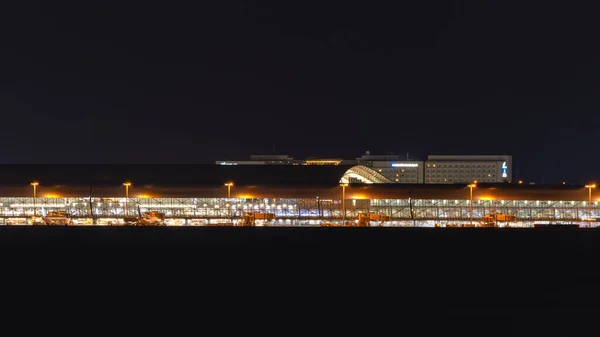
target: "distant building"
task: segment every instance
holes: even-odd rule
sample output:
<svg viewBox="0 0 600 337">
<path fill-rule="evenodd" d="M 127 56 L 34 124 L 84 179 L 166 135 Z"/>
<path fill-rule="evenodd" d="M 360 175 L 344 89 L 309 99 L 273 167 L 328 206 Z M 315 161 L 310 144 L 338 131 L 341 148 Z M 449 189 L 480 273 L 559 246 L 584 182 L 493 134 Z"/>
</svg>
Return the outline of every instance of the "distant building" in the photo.
<svg viewBox="0 0 600 337">
<path fill-rule="evenodd" d="M 372 155 L 368 150 L 365 154 L 353 160 L 348 160 L 340 158 L 308 158 L 304 160 L 298 160 L 286 155 L 251 155 L 250 160 L 238 161 L 231 161 L 225 160 L 215 162 L 219 165 L 341 165 L 354 166 L 354 169 L 349 171 L 349 181 L 368 181 L 382 183 L 427 184 L 462 184 L 475 181 L 495 183 L 512 181 L 512 156 L 508 155 L 430 155 L 426 161 L 409 160 L 408 154 L 405 160 L 398 155 Z"/>
<path fill-rule="evenodd" d="M 308 165 L 340 165 L 344 160 L 340 158 L 332 158 L 328 159 L 322 158 L 323 159 L 313 158 L 309 158 L 305 160 L 303 164 Z"/>
<path fill-rule="evenodd" d="M 442 184 L 465 183 L 476 181 L 481 182 L 510 182 L 512 179 L 512 156 L 508 155 L 430 155 L 425 163 L 424 174 L 426 184 Z"/>
<path fill-rule="evenodd" d="M 353 160 L 345 160 L 341 158 L 308 158 L 304 160 L 297 160 L 287 155 L 251 155 L 249 160 L 222 160 L 216 161 L 216 165 L 354 165 L 357 163 Z"/>
<path fill-rule="evenodd" d="M 216 161 L 216 165 L 299 165 L 304 162 L 301 160 L 295 160 L 294 158 L 287 155 L 251 155 L 249 160 L 241 160 L 243 161 L 235 160 L 222 160 Z"/>
<path fill-rule="evenodd" d="M 357 164 L 355 160 L 349 160 L 341 158 L 320 158 L 312 157 L 304 160 L 303 163 L 305 165 L 355 165 Z"/>
</svg>

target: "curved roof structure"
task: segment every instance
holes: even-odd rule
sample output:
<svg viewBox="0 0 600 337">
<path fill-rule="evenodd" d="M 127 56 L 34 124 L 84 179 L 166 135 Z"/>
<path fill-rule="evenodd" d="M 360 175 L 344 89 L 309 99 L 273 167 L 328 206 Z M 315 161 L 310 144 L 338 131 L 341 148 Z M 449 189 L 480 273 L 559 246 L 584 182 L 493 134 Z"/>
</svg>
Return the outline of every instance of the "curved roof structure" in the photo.
<svg viewBox="0 0 600 337">
<path fill-rule="evenodd" d="M 393 181 L 384 176 L 378 172 L 366 166 L 360 165 L 356 165 L 347 170 L 342 178 L 342 182 L 346 183 L 350 182 L 352 178 L 359 181 L 363 183 L 370 184 L 376 183 L 380 184 L 389 183 L 393 183 Z"/>
</svg>

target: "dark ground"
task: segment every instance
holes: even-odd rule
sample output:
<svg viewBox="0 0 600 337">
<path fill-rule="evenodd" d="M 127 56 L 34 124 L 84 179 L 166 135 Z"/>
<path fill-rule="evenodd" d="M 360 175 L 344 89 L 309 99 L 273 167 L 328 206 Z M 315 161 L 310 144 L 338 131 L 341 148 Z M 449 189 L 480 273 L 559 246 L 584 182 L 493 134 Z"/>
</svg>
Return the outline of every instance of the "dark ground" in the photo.
<svg viewBox="0 0 600 337">
<path fill-rule="evenodd" d="M 555 336 L 594 335 L 600 300 L 598 264 L 600 249 L 600 230 L 516 229 L 464 229 L 226 228 L 61 228 L 1 227 L 0 234 L 4 287 L 3 305 L 14 313 L 67 318 L 71 329 L 79 324 L 112 334 L 120 324 L 134 328 L 136 334 L 152 333 L 174 335 L 181 330 L 191 334 L 230 335 L 235 334 L 318 335 L 374 335 L 509 336 Z"/>
</svg>

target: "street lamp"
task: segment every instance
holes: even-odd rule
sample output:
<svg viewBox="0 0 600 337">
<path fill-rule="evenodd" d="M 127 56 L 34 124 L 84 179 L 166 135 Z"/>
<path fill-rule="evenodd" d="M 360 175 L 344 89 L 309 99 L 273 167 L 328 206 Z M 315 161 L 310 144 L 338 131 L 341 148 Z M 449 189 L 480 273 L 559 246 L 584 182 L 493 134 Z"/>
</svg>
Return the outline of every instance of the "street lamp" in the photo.
<svg viewBox="0 0 600 337">
<path fill-rule="evenodd" d="M 231 197 L 231 187 L 233 186 L 233 182 L 228 182 L 223 185 L 227 186 L 227 197 L 228 201 L 227 206 L 228 214 L 228 218 L 231 218 L 231 209 L 230 200 L 229 200 Z"/>
<path fill-rule="evenodd" d="M 346 187 L 348 187 L 348 185 L 347 183 L 340 184 L 341 188 L 342 186 L 342 209 L 343 215 L 342 213 L 343 220 L 343 224 L 345 227 L 346 220 L 345 198 L 345 195 Z"/>
<path fill-rule="evenodd" d="M 32 182 L 31 184 L 33 187 L 33 214 L 34 220 L 35 222 L 36 212 L 36 206 L 37 190 L 37 186 L 40 184 L 37 182 Z"/>
<path fill-rule="evenodd" d="M 474 181 L 474 183 L 468 185 L 470 192 L 470 200 L 469 204 L 470 212 L 470 226 L 472 226 L 473 210 L 472 204 L 473 202 L 473 187 L 474 189 L 477 185 L 477 181 Z"/>
<path fill-rule="evenodd" d="M 126 215 L 128 218 L 128 204 L 129 192 L 129 188 L 132 184 L 129 182 L 122 183 L 124 184 L 122 185 L 125 186 L 126 198 L 125 204 L 126 208 Z"/>
<path fill-rule="evenodd" d="M 588 188 L 588 217 L 591 218 L 592 218 L 592 189 L 596 187 L 596 184 L 589 184 L 584 186 L 587 188 Z"/>
<path fill-rule="evenodd" d="M 229 182 L 224 184 L 226 187 L 227 185 L 227 198 L 230 199 L 231 197 L 231 187 L 233 186 L 233 182 Z"/>
</svg>

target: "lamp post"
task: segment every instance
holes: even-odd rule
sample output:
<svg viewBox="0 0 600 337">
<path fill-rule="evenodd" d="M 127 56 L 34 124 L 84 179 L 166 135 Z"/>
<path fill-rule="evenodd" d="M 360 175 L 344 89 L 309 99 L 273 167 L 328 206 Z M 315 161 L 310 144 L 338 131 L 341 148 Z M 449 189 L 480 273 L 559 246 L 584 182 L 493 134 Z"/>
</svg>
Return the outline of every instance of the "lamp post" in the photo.
<svg viewBox="0 0 600 337">
<path fill-rule="evenodd" d="M 131 183 L 130 182 L 126 182 L 122 185 L 125 186 L 126 199 L 125 203 L 126 211 L 126 215 L 128 218 L 128 206 L 129 192 L 129 188 L 131 185 Z"/>
<path fill-rule="evenodd" d="M 472 205 L 473 201 L 473 187 L 474 189 L 477 185 L 476 186 L 477 181 L 476 181 L 473 183 L 468 185 L 470 191 L 469 196 L 470 194 L 469 210 L 470 208 L 470 226 L 472 226 L 473 213 L 473 209 Z"/>
<path fill-rule="evenodd" d="M 230 199 L 231 197 L 231 187 L 233 186 L 233 182 L 232 182 L 225 183 L 225 186 L 227 186 L 227 198 Z"/>
<path fill-rule="evenodd" d="M 340 184 L 341 188 L 342 186 L 342 214 L 343 226 L 345 226 L 346 222 L 346 218 L 345 199 L 345 195 L 346 187 L 348 187 L 348 185 L 347 183 Z"/>
<path fill-rule="evenodd" d="M 37 190 L 37 186 L 40 184 L 37 182 L 32 182 L 31 184 L 33 187 L 33 213 L 34 221 L 35 223 L 36 211 L 36 206 Z"/>
<path fill-rule="evenodd" d="M 588 188 L 588 216 L 591 220 L 592 216 L 592 189 L 596 187 L 596 184 L 589 184 L 584 186 L 587 188 Z"/>
<path fill-rule="evenodd" d="M 227 206 L 228 212 L 228 218 L 231 218 L 230 210 L 231 210 L 230 204 L 231 192 L 231 187 L 233 186 L 233 182 L 228 182 L 224 184 L 227 188 L 227 196 L 228 202 Z"/>
</svg>

